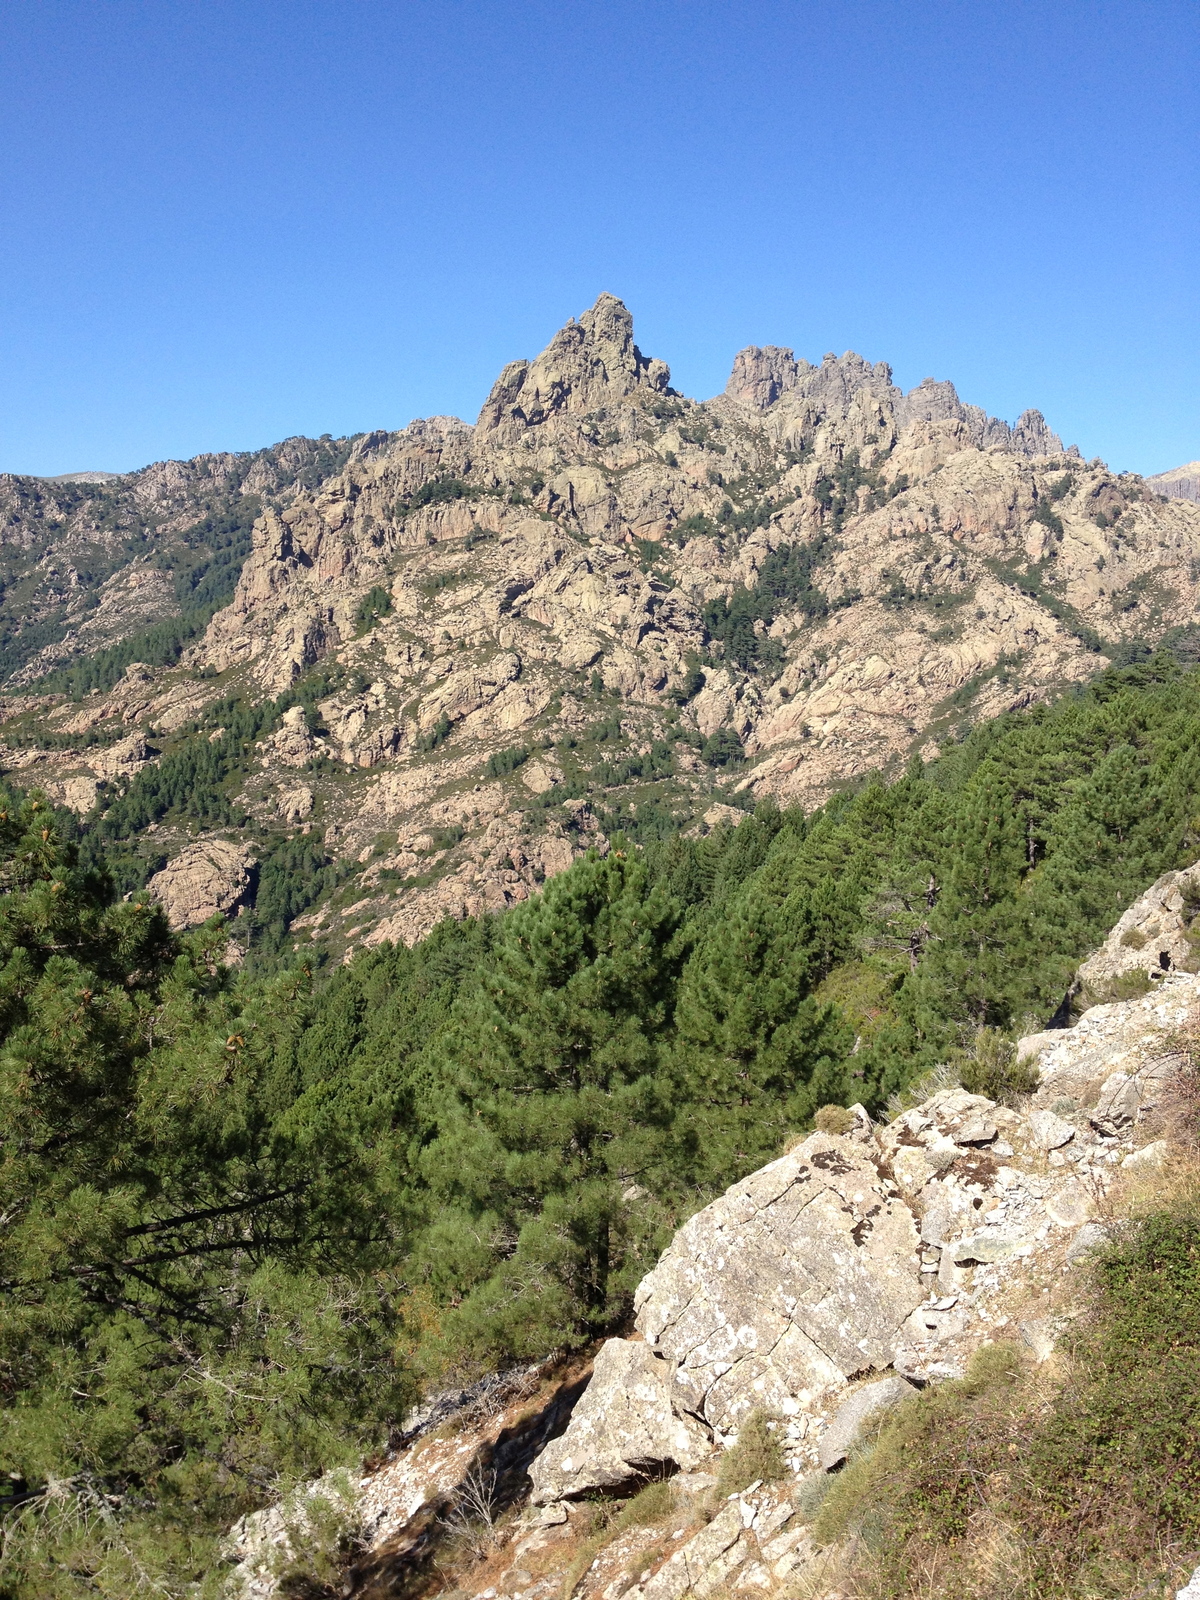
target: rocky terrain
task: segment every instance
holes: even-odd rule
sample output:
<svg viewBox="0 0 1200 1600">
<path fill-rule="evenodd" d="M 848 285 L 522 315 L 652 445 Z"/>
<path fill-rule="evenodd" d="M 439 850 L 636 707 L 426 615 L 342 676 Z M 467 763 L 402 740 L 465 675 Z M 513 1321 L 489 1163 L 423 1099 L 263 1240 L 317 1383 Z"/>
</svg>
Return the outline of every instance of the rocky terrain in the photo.
<svg viewBox="0 0 1200 1600">
<path fill-rule="evenodd" d="M 134 473 L 77 472 L 44 479 L 0 473 L 0 682 L 11 689 L 35 682 L 49 672 L 136 636 L 156 625 L 228 599 L 249 546 L 253 521 L 267 503 L 285 504 L 303 486 L 313 487 L 345 463 L 349 442 L 295 438 L 259 452 L 207 454 L 186 462 L 158 462 Z"/>
<path fill-rule="evenodd" d="M 322 1507 L 358 1545 L 342 1593 L 470 1594 L 476 1600 L 678 1600 L 687 1593 L 835 1595 L 839 1552 L 816 1545 L 812 1526 L 826 1486 L 875 1421 L 920 1388 L 962 1375 L 973 1353 L 995 1340 L 1017 1341 L 1035 1363 L 1047 1362 L 1078 1308 L 1078 1267 L 1120 1227 L 1130 1185 L 1173 1161 L 1160 1114 L 1199 1014 L 1200 976 L 1162 968 L 1149 942 L 1134 949 L 1122 936 L 1155 926 L 1168 941 L 1187 923 L 1180 911 L 1200 885 L 1200 867 L 1164 878 L 1121 919 L 1108 946 L 1131 954 L 1145 994 L 1088 1008 L 1075 1026 L 1024 1039 L 1019 1054 L 1037 1065 L 1037 1091 L 1009 1106 L 966 1092 L 948 1078 L 881 1125 L 853 1107 L 735 1186 L 685 1223 L 636 1293 L 634 1327 L 596 1350 L 590 1368 L 544 1365 L 486 1380 L 468 1393 L 445 1395 L 417 1415 L 383 1460 L 359 1478 L 324 1479 L 277 1509 L 246 1519 L 230 1536 L 228 1594 L 265 1600 L 311 1539 Z M 755 1416 L 769 1418 L 786 1462 L 781 1482 L 746 1482 L 718 1496 L 721 1463 Z M 663 1478 L 671 1483 L 640 1523 L 631 1495 Z M 629 1513 L 595 1520 L 615 1495 Z"/>
<path fill-rule="evenodd" d="M 1148 477 L 1145 481 L 1155 492 L 1168 498 L 1183 499 L 1200 503 L 1200 461 L 1193 461 L 1167 472 Z"/>
<path fill-rule="evenodd" d="M 862 774 L 934 752 L 975 720 L 1050 697 L 1125 652 L 1192 624 L 1200 578 L 1200 507 L 1066 450 L 1034 410 L 1009 427 L 930 379 L 905 396 L 887 369 L 850 353 L 811 364 L 773 346 L 739 353 L 724 393 L 700 404 L 673 391 L 668 366 L 639 352 L 627 308 L 607 294 L 536 357 L 504 368 L 473 426 L 442 416 L 343 442 L 295 441 L 257 455 L 161 464 L 111 484 L 1 481 L 14 605 L 46 616 L 53 637 L 21 644 L 9 689 L 29 686 L 48 667 L 186 609 L 179 597 L 223 528 L 233 597 L 167 659 L 129 661 L 121 676 L 9 694 L 3 705 L 3 765 L 125 841 L 130 883 L 144 881 L 172 858 L 171 915 L 183 924 L 217 904 L 248 912 L 287 839 L 309 840 L 307 891 L 288 900 L 291 943 L 315 942 L 335 958 L 357 944 L 419 937 L 440 918 L 504 908 L 619 828 L 643 838 L 684 826 L 708 827 L 765 797 L 810 807 Z M 222 745 L 209 790 L 182 802 L 200 743 Z M 249 733 L 228 733 L 233 708 L 259 708 Z M 147 797 L 116 823 L 125 792 Z M 229 861 L 228 882 L 211 883 L 215 860 Z"/>
</svg>

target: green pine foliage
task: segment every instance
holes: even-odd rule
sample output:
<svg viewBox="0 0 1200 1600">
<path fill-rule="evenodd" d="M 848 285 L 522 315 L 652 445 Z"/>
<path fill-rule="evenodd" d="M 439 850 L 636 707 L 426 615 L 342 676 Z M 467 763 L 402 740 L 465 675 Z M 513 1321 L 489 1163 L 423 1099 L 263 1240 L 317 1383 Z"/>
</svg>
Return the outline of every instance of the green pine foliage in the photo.
<svg viewBox="0 0 1200 1600">
<path fill-rule="evenodd" d="M 343 1086 L 306 1071 L 298 1049 L 306 983 L 301 975 L 243 987 L 219 959 L 225 936 L 216 924 L 183 941 L 171 937 L 159 910 L 138 899 L 118 901 L 103 874 L 85 869 L 41 801 L 0 805 L 0 1198 L 0 1458 L 10 1486 L 4 1592 L 14 1596 L 176 1594 L 213 1560 L 215 1535 L 274 1486 L 358 1451 L 401 1411 L 410 1392 L 394 1356 L 397 1322 L 387 1275 L 397 1252 L 385 1134 L 394 1122 L 394 1097 L 344 1099 Z"/>
<path fill-rule="evenodd" d="M 729 598 L 717 597 L 706 604 L 703 617 L 707 640 L 720 643 L 726 657 L 744 670 L 777 675 L 783 664 L 783 648 L 765 632 L 778 615 L 796 611 L 809 620 L 826 616 L 831 606 L 824 595 L 813 585 L 812 575 L 826 549 L 827 540 L 822 536 L 806 544 L 787 544 L 768 555 L 752 588 L 737 587 Z"/>
<path fill-rule="evenodd" d="M 425 1102 L 433 1136 L 420 1158 L 436 1220 L 421 1252 L 428 1282 L 453 1258 L 468 1263 L 471 1278 L 454 1286 L 462 1297 L 447 1320 L 447 1335 L 484 1363 L 583 1340 L 616 1325 L 661 1233 L 659 1207 L 631 1204 L 625 1196 L 661 1175 L 667 1163 L 672 1112 L 666 1053 L 678 980 L 686 954 L 681 908 L 662 887 L 650 887 L 644 864 L 620 848 L 604 859 L 592 856 L 550 883 L 543 895 L 505 918 L 486 968 L 456 1006 L 450 1026 L 431 1058 L 432 1093 Z"/>
</svg>

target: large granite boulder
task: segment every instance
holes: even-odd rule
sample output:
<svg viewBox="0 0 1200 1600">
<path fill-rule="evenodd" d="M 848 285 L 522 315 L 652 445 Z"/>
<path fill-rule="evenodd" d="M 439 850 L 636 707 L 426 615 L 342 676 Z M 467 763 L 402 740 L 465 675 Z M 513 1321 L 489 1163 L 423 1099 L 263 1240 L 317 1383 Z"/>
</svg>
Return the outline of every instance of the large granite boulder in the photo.
<svg viewBox="0 0 1200 1600">
<path fill-rule="evenodd" d="M 172 928 L 183 929 L 199 926 L 215 915 L 228 914 L 243 902 L 250 889 L 254 856 L 243 846 L 227 839 L 209 838 L 188 846 L 149 880 L 147 887 L 150 896 L 161 903 Z"/>
<path fill-rule="evenodd" d="M 816 1133 L 780 1159 L 748 1177 L 686 1223 L 636 1293 L 637 1324 L 648 1344 L 674 1364 L 676 1385 L 687 1406 L 725 1437 L 735 1434 L 745 1416 L 756 1407 L 793 1415 L 802 1396 L 843 1383 L 857 1373 L 889 1367 L 901 1328 L 922 1299 L 915 1220 L 864 1148 L 844 1138 Z"/>
<path fill-rule="evenodd" d="M 712 1442 L 707 1431 L 677 1406 L 671 1368 L 644 1343 L 614 1338 L 602 1346 L 595 1363 L 591 1382 L 575 1409 L 567 1432 L 547 1446 L 531 1468 L 534 1504 L 542 1504 L 618 1484 L 672 1465 L 688 1471 L 712 1453 Z"/>
</svg>

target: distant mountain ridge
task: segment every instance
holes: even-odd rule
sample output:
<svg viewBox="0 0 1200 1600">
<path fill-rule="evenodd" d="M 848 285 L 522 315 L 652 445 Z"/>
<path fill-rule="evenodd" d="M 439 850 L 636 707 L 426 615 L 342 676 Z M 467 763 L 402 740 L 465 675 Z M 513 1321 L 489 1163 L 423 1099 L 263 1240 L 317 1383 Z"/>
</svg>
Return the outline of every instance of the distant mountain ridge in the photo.
<svg viewBox="0 0 1200 1600">
<path fill-rule="evenodd" d="M 155 889 L 185 907 L 221 905 L 337 954 L 362 942 L 416 938 L 440 918 L 501 909 L 620 828 L 641 839 L 710 826 L 765 797 L 810 807 L 838 788 L 956 739 L 977 720 L 1050 698 L 1115 657 L 1194 626 L 1200 604 L 1200 508 L 1067 449 L 1034 409 L 1011 426 L 960 400 L 952 383 L 927 380 L 905 395 L 886 366 L 849 352 L 814 365 L 775 345 L 740 351 L 723 394 L 698 403 L 672 389 L 668 364 L 641 353 L 626 306 L 606 294 L 535 357 L 505 366 L 472 424 L 442 416 L 345 440 L 290 440 L 267 451 L 158 464 L 109 484 L 60 486 L 0 477 L 1 627 L 10 689 L 42 687 L 7 702 L 0 759 L 21 782 L 38 782 L 103 828 L 130 886 L 173 863 Z"/>
<path fill-rule="evenodd" d="M 1160 474 L 1152 475 L 1145 480 L 1148 486 L 1156 492 L 1167 497 L 1200 502 L 1200 459 Z"/>
</svg>

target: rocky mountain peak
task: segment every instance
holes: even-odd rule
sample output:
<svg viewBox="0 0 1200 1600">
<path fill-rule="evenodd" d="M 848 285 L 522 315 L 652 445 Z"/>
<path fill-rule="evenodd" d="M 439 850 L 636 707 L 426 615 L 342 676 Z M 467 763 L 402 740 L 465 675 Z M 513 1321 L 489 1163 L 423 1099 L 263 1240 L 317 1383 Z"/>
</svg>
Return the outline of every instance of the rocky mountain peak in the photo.
<svg viewBox="0 0 1200 1600">
<path fill-rule="evenodd" d="M 623 302 L 606 292 L 576 321 L 573 317 L 534 361 L 509 362 L 498 378 L 477 420 L 480 433 L 503 439 L 561 413 L 586 413 L 617 402 L 640 390 L 663 394 L 669 391 L 670 369 L 663 361 L 646 358 L 633 341 L 633 318 Z"/>
<path fill-rule="evenodd" d="M 145 768 L 170 774 L 222 729 L 230 696 L 257 709 L 263 736 L 228 758 L 228 789 L 266 843 L 301 827 L 337 866 L 340 901 L 319 886 L 295 937 L 319 939 L 339 956 L 356 943 L 418 937 L 443 916 L 477 916 L 516 902 L 647 802 L 709 828 L 734 798 L 816 806 L 848 779 L 936 751 L 943 737 L 1091 677 L 1107 651 L 1193 624 L 1199 595 L 1200 507 L 1094 463 L 1066 459 L 1037 411 L 1010 427 L 932 378 L 903 395 L 886 364 L 849 352 L 809 362 L 774 344 L 740 351 L 724 393 L 699 403 L 668 390 L 668 367 L 640 353 L 627 306 L 609 294 L 559 331 L 538 357 L 506 366 L 475 427 L 445 416 L 344 439 L 289 439 L 260 452 L 157 463 L 111 486 L 61 486 L 0 476 L 0 623 L 8 627 L 8 691 L 31 685 L 59 662 L 80 661 L 77 676 L 5 702 L 0 760 L 85 815 Z M 132 848 L 157 872 L 199 841 L 175 820 Z M 175 920 L 209 904 L 196 886 L 213 861 L 185 860 Z M 266 703 L 303 680 L 307 710 L 294 721 Z M 227 900 L 255 909 L 232 855 Z M 179 632 L 168 650 L 155 630 L 174 617 Z"/>
<path fill-rule="evenodd" d="M 775 403 L 784 393 L 795 388 L 801 374 L 813 370 L 806 361 L 796 361 L 793 349 L 773 346 L 761 347 L 749 346 L 737 353 L 725 391 L 726 397 L 763 411 Z"/>
</svg>

